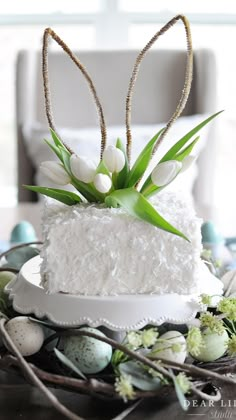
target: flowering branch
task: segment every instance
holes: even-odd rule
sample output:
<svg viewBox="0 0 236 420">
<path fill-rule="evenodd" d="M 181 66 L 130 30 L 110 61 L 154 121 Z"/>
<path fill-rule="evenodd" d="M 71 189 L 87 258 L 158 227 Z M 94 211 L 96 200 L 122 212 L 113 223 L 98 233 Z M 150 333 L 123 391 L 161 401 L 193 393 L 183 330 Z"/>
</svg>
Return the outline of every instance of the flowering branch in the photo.
<svg viewBox="0 0 236 420">
<path fill-rule="evenodd" d="M 117 342 L 107 337 L 104 337 L 89 331 L 81 330 L 77 330 L 71 329 L 64 331 L 60 332 L 59 335 L 66 336 L 86 336 L 91 337 L 111 345 L 114 348 L 120 350 L 132 358 L 146 365 L 170 379 L 172 379 L 172 376 L 168 370 L 164 367 L 156 364 L 152 361 L 146 357 L 141 354 L 136 352 Z M 180 363 L 159 358 L 154 359 L 152 356 L 152 360 L 161 360 L 165 366 L 169 368 L 173 367 L 181 368 L 181 370 L 189 373 L 194 376 L 201 377 L 208 379 L 214 379 L 220 382 L 231 384 L 236 386 L 236 381 L 228 376 L 224 376 L 220 374 L 204 368 L 198 367 L 192 364 Z"/>
</svg>

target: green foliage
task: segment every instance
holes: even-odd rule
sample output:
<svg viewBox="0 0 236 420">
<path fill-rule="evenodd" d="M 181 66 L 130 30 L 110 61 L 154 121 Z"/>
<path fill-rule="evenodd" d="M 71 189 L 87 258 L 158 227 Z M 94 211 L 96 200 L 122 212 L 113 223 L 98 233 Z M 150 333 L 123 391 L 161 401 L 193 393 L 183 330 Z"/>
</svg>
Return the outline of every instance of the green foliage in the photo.
<svg viewBox="0 0 236 420">
<path fill-rule="evenodd" d="M 46 143 L 57 156 L 62 163 L 62 159 L 60 151 L 56 146 L 46 139 L 43 140 L 46 142 Z"/>
<path fill-rule="evenodd" d="M 197 138 L 189 145 L 184 149 L 184 147 L 193 136 L 197 133 L 214 118 L 219 115 L 223 111 L 221 111 L 212 115 L 199 124 L 190 131 L 171 147 L 158 163 L 165 162 L 169 160 L 177 160 L 181 161 L 190 154 L 194 146 L 198 140 Z M 142 186 L 141 191 L 146 197 L 151 195 L 156 192 L 160 191 L 160 188 L 152 185 L 151 174 Z"/>
<path fill-rule="evenodd" d="M 63 203 L 70 206 L 74 205 L 81 202 L 81 198 L 76 194 L 72 192 L 60 189 L 49 188 L 47 187 L 30 186 L 24 185 L 25 188 L 32 191 L 45 195 Z"/>
<path fill-rule="evenodd" d="M 175 160 L 182 162 L 183 161 L 185 157 L 189 156 L 194 147 L 200 138 L 200 136 L 199 136 L 194 140 L 187 146 L 181 151 L 175 155 Z"/>
<path fill-rule="evenodd" d="M 157 390 L 162 386 L 161 381 L 159 377 L 152 377 L 142 365 L 140 362 L 134 361 L 129 361 L 125 363 L 121 363 L 118 368 L 120 374 L 125 375 L 129 375 L 130 381 L 132 385 L 141 390 L 146 391 L 153 391 Z"/>
<path fill-rule="evenodd" d="M 69 206 L 79 203 L 83 200 L 93 203 L 104 203 L 110 207 L 122 206 L 129 214 L 147 222 L 159 228 L 188 240 L 183 233 L 180 232 L 163 218 L 147 200 L 146 198 L 162 190 L 166 186 L 158 187 L 152 183 L 151 175 L 147 178 L 139 193 L 135 188 L 144 175 L 147 169 L 153 154 L 153 151 L 164 128 L 163 128 L 149 141 L 139 155 L 131 169 L 129 167 L 126 151 L 122 141 L 118 138 L 116 143 L 116 147 L 123 152 L 125 159 L 125 164 L 123 169 L 118 173 L 112 173 L 112 187 L 109 194 L 103 194 L 97 191 L 93 183 L 88 184 L 80 181 L 72 174 L 70 164 L 71 153 L 59 137 L 52 129 L 50 130 L 53 142 L 46 140 L 45 141 L 61 162 L 65 170 L 70 177 L 70 182 L 78 192 L 78 194 L 59 189 L 31 186 L 24 186 L 28 189 L 45 195 L 55 199 Z M 196 138 L 188 145 L 189 140 L 202 128 L 223 111 L 221 111 L 210 116 L 195 127 L 184 136 L 172 147 L 168 151 L 162 158 L 159 163 L 171 160 L 183 161 L 183 159 L 189 155 L 200 138 Z M 96 173 L 101 173 L 110 176 L 109 171 L 102 159 L 97 168 Z"/>
<path fill-rule="evenodd" d="M 125 185 L 127 187 L 131 187 L 135 186 L 137 182 L 141 179 L 145 172 L 149 164 L 152 157 L 153 151 L 153 150 L 160 135 L 163 131 L 165 129 L 161 129 L 148 143 L 142 151 L 135 162 L 131 170 L 130 171 L 128 178 Z"/>
<path fill-rule="evenodd" d="M 58 350 L 59 349 L 54 348 L 54 350 L 55 354 L 60 361 L 70 369 L 75 372 L 78 376 L 85 380 L 86 380 L 86 376 L 80 371 L 78 367 L 75 366 L 73 362 L 66 357 L 63 353 Z"/>
<path fill-rule="evenodd" d="M 122 207 L 131 215 L 149 223 L 163 230 L 174 234 L 188 240 L 184 234 L 179 231 L 166 221 L 156 210 L 145 198 L 144 196 L 133 188 L 128 188 L 124 189 L 113 191 L 105 200 L 105 202 L 109 207 L 113 207 L 115 202 L 116 202 Z"/>
<path fill-rule="evenodd" d="M 186 402 L 186 398 L 183 391 L 182 390 L 176 377 L 170 369 L 169 372 L 171 374 L 175 390 L 177 398 L 178 398 L 181 408 L 185 411 L 189 410 L 188 409 L 187 406 L 185 402 Z"/>
<path fill-rule="evenodd" d="M 118 138 L 116 143 L 116 147 L 121 150 L 124 154 L 125 158 L 125 165 L 121 172 L 119 172 L 116 176 L 116 189 L 120 189 L 124 188 L 126 181 L 129 175 L 129 169 L 128 160 L 125 147 L 124 146 L 121 140 Z"/>
<path fill-rule="evenodd" d="M 184 136 L 172 147 L 169 150 L 163 157 L 160 161 L 160 163 L 169 160 L 174 159 L 178 152 L 182 151 L 181 150 L 190 139 L 212 120 L 222 112 L 223 111 L 221 111 L 212 115 L 199 124 L 190 131 Z"/>
<path fill-rule="evenodd" d="M 54 130 L 50 128 L 50 132 L 55 145 L 57 148 L 60 147 L 61 147 L 65 149 L 66 149 L 64 145 Z"/>
</svg>

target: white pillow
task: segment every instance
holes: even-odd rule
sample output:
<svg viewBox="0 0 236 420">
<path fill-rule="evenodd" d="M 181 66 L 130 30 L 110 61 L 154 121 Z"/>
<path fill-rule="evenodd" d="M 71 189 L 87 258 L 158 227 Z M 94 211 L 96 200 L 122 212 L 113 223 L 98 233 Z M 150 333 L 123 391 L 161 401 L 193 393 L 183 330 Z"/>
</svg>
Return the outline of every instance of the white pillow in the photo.
<svg viewBox="0 0 236 420">
<path fill-rule="evenodd" d="M 23 127 L 23 134 L 28 153 L 36 169 L 36 176 L 35 181 L 37 185 L 46 186 L 54 186 L 44 176 L 39 170 L 40 163 L 46 160 L 57 160 L 56 155 L 52 152 L 43 139 L 45 138 L 50 140 L 50 134 L 48 129 L 38 124 Z M 74 152 L 82 156 L 86 156 L 98 162 L 100 154 L 100 139 L 101 137 L 99 128 L 85 128 L 79 129 L 59 128 L 58 132 L 61 137 Z M 206 118 L 205 114 L 192 116 L 180 117 L 175 123 L 159 148 L 148 169 L 147 174 L 150 173 L 156 164 L 166 152 L 175 143 L 184 135 Z M 145 125 L 134 125 L 132 128 L 132 164 L 138 155 L 147 143 L 165 124 Z M 194 164 L 187 172 L 177 178 L 168 188 L 172 190 L 179 190 L 191 196 L 194 183 L 197 176 L 197 164 Z M 125 126 L 112 126 L 107 128 L 108 140 L 108 144 L 115 144 L 118 137 L 126 144 Z M 198 155 L 205 145 L 208 134 L 208 126 L 201 131 L 201 139 L 195 147 L 194 154 Z"/>
</svg>

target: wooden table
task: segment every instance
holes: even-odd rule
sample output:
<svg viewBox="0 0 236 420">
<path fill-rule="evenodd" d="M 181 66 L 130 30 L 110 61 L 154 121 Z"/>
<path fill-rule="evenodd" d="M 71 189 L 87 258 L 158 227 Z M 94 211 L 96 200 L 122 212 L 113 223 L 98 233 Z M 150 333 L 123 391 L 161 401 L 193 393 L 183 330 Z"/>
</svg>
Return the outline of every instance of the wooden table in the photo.
<svg viewBox="0 0 236 420">
<path fill-rule="evenodd" d="M 185 420 L 189 419 L 196 420 L 200 418 L 205 419 L 232 419 L 236 418 L 236 399 L 235 388 L 226 385 L 222 394 L 222 400 L 212 406 L 207 402 L 205 402 L 206 406 L 201 406 L 202 402 L 200 400 L 189 398 L 188 400 L 190 404 L 189 410 L 185 412 L 180 408 L 179 404 L 174 395 L 164 399 L 155 399 L 143 401 L 134 411 L 127 416 L 127 420 Z M 60 414 L 53 408 L 38 390 L 28 385 L 20 384 L 12 386 L 14 379 L 8 375 L 0 373 L 0 420 L 62 420 L 66 418 Z M 72 411 L 84 419 L 97 420 L 111 420 L 126 408 L 124 404 L 115 402 L 99 401 L 87 396 L 80 395 L 60 390 L 53 390 L 58 399 Z"/>
<path fill-rule="evenodd" d="M 236 387 L 225 385 L 222 394 L 222 401 L 215 403 L 213 408 L 207 402 L 205 407 L 201 406 L 201 402 L 196 399 L 189 398 L 190 406 L 187 412 L 182 411 L 174 395 L 164 399 L 145 400 L 126 418 L 129 420 L 164 420 L 162 419 L 174 420 L 191 419 L 196 420 L 200 418 L 207 419 L 231 419 L 236 418 Z M 0 420 L 60 420 L 65 417 L 56 412 L 38 390 L 26 384 L 14 376 L 0 372 Z M 67 407 L 83 418 L 93 420 L 104 420 L 112 419 L 126 407 L 121 403 L 99 401 L 89 397 L 55 389 L 53 392 Z M 0 238 L 6 240 L 9 238 L 10 231 L 15 224 L 22 220 L 27 220 L 33 224 L 40 239 L 40 206 L 37 204 L 25 204 L 16 208 L 6 209 L 0 209 Z"/>
</svg>

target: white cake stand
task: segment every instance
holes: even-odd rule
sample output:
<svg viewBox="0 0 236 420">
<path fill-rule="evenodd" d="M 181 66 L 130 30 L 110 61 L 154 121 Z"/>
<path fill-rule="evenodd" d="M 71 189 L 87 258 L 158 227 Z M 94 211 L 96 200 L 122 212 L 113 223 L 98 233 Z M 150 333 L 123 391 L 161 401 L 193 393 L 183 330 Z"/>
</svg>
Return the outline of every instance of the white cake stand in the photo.
<svg viewBox="0 0 236 420">
<path fill-rule="evenodd" d="M 73 327 L 87 324 L 92 327 L 97 327 L 102 326 L 114 331 L 127 331 L 140 329 L 148 324 L 158 326 L 164 322 L 168 322 L 176 324 L 183 324 L 188 323 L 195 317 L 197 312 L 201 309 L 196 296 L 180 295 L 175 294 L 155 295 L 136 295 L 104 296 L 82 296 L 59 293 L 53 294 L 47 294 L 44 289 L 40 286 L 40 257 L 37 256 L 28 261 L 22 268 L 17 278 L 9 283 L 5 289 L 12 301 L 13 306 L 16 311 L 23 314 L 34 314 L 39 318 L 46 318 L 55 324 L 64 327 Z"/>
</svg>

